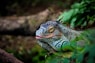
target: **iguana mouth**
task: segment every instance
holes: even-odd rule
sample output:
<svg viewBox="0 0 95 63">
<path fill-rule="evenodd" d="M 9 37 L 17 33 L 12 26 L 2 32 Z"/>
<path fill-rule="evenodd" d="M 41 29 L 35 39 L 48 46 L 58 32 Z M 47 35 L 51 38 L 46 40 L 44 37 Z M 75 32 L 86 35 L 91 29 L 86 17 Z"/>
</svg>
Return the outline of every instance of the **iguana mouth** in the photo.
<svg viewBox="0 0 95 63">
<path fill-rule="evenodd" d="M 39 36 L 34 37 L 37 39 L 41 39 L 43 37 Z"/>
</svg>

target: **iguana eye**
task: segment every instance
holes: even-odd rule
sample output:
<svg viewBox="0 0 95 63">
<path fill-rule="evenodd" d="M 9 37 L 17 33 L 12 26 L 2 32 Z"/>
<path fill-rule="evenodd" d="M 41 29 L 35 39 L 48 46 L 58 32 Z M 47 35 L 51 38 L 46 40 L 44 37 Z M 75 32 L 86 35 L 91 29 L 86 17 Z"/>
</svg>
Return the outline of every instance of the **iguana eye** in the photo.
<svg viewBox="0 0 95 63">
<path fill-rule="evenodd" d="M 48 28 L 48 32 L 51 33 L 55 31 L 55 30 L 54 26 L 49 26 Z"/>
</svg>

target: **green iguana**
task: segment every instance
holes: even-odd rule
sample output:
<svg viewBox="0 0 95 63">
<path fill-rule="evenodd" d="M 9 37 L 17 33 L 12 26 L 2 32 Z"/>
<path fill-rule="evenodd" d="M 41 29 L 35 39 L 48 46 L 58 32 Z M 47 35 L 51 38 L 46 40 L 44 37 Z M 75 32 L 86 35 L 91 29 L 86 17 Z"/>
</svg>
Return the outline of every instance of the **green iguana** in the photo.
<svg viewBox="0 0 95 63">
<path fill-rule="evenodd" d="M 47 22 L 40 25 L 40 27 L 36 32 L 36 39 L 38 40 L 38 44 L 45 49 L 51 52 L 54 51 L 58 51 L 71 50 L 71 51 L 74 50 L 75 45 L 74 48 L 71 41 L 72 40 L 73 40 L 78 36 L 79 36 L 81 32 L 76 31 L 71 29 L 64 26 L 58 21 L 47 21 Z"/>
<path fill-rule="evenodd" d="M 90 29 L 82 31 L 78 31 L 70 29 L 71 28 L 66 27 L 58 21 L 47 21 L 47 22 L 40 25 L 40 27 L 36 32 L 36 39 L 38 40 L 38 44 L 45 49 L 49 51 L 49 55 L 50 53 L 54 53 L 55 56 L 54 58 L 51 59 L 50 60 L 50 61 L 57 58 L 55 58 L 56 57 L 60 57 L 61 55 L 61 59 L 64 58 L 70 58 L 76 55 L 83 54 L 81 55 L 85 54 L 84 55 L 86 54 L 88 49 L 93 45 L 95 44 L 95 38 L 94 40 L 95 36 L 95 28 Z M 57 60 L 60 61 L 62 60 Z M 50 55 L 49 57 L 51 57 Z M 47 58 L 47 55 L 46 56 Z"/>
</svg>

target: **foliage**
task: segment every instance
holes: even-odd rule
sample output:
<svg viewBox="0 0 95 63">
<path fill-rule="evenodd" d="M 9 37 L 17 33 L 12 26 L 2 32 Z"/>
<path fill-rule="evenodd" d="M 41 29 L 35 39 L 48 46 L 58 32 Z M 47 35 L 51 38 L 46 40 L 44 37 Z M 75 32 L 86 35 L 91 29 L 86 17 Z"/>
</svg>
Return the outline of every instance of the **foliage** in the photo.
<svg viewBox="0 0 95 63">
<path fill-rule="evenodd" d="M 95 12 L 92 11 L 95 11 L 95 3 L 94 5 L 95 1 L 95 0 L 83 0 L 79 3 L 76 3 L 72 5 L 70 10 L 64 12 L 59 16 L 58 20 L 59 20 L 63 23 L 70 24 L 70 25 L 72 28 L 77 27 L 83 28 L 84 27 L 88 27 L 86 26 L 91 25 L 95 23 L 95 14 L 94 16 Z"/>
<path fill-rule="evenodd" d="M 95 42 L 94 44 L 95 39 L 92 37 L 95 37 L 95 32 L 94 34 L 95 30 L 95 29 L 90 29 L 86 30 L 79 36 L 73 40 L 72 41 L 72 46 L 74 46 L 75 50 L 76 51 L 72 51 L 72 54 L 68 53 L 68 51 L 66 52 L 58 53 L 56 56 L 56 54 L 53 56 L 48 57 L 47 61 L 45 62 L 48 63 L 95 63 Z M 77 41 L 81 41 L 79 40 L 84 40 L 84 46 L 82 42 L 80 46 L 77 44 L 76 45 Z M 66 55 L 71 55 L 69 57 Z"/>
<path fill-rule="evenodd" d="M 38 45 L 34 45 L 36 46 L 34 47 L 29 50 L 27 50 L 23 48 L 19 50 L 15 51 L 17 50 L 10 49 L 6 49 L 6 51 L 12 54 L 19 59 L 25 63 L 44 63 L 45 61 L 45 56 L 47 52 L 39 46 Z"/>
<path fill-rule="evenodd" d="M 28 63 L 26 62 L 30 63 L 34 62 L 32 63 L 95 63 L 95 41 L 94 43 L 95 39 L 92 37 L 95 37 L 95 32 L 94 34 L 95 30 L 95 29 L 89 29 L 85 31 L 79 36 L 73 40 L 70 42 L 72 42 L 72 46 L 74 46 L 74 48 L 77 48 L 72 52 L 67 51 L 55 53 L 53 54 L 47 55 L 47 51 L 46 51 L 37 45 L 33 48 L 29 50 L 27 50 L 23 48 L 20 48 L 22 49 L 15 51 L 17 50 L 11 50 L 7 49 L 6 51 L 14 55 L 19 59 L 23 61 L 24 63 Z M 85 44 L 82 48 L 82 46 L 79 46 L 75 43 L 78 41 L 83 40 L 83 39 L 87 42 Z"/>
<path fill-rule="evenodd" d="M 72 43 L 72 45 L 76 49 L 73 52 L 66 51 L 66 52 L 58 52 L 58 53 L 52 54 L 48 56 L 46 55 L 46 51 L 39 47 L 38 45 L 36 46 L 33 49 L 27 50 L 23 48 L 22 46 L 21 49 L 16 51 L 16 50 L 10 50 L 10 49 L 8 49 L 6 51 L 13 54 L 14 56 L 16 56 L 18 59 L 22 60 L 24 63 L 95 63 L 95 42 L 94 42 L 95 41 L 94 37 L 95 38 L 95 29 L 89 29 L 89 30 L 84 31 L 81 35 L 74 39 L 74 40 L 71 40 Z M 95 1 L 94 0 L 84 0 L 82 2 L 79 3 L 76 3 L 74 5 L 72 5 L 71 9 L 69 11 L 66 11 L 61 16 L 60 15 L 58 20 L 60 20 L 62 22 L 67 24 L 69 23 L 71 27 L 78 27 L 79 25 L 80 27 L 84 27 L 94 23 L 95 22 L 95 15 L 94 15 L 95 12 L 92 11 L 95 11 L 95 7 L 94 6 L 95 6 L 95 4 L 92 3 L 95 3 Z M 80 46 L 77 45 L 77 41 L 84 40 L 85 41 L 84 46 L 82 42 Z M 34 4 L 34 7 L 39 1 L 38 0 L 35 0 L 36 3 Z M 18 4 L 15 4 L 14 6 Z M 28 6 L 29 4 L 27 4 Z M 83 46 L 81 46 L 82 44 Z M 18 1 L 18 0 L 17 0 Z M 32 0 L 31 1 L 32 1 Z M 34 1 L 34 0 L 33 0 Z M 30 3 L 30 2 L 29 3 Z M 22 5 L 23 6 L 23 5 Z M 92 12 L 93 12 L 93 13 Z"/>
<path fill-rule="evenodd" d="M 95 1 L 95 0 L 82 0 L 82 2 L 78 3 L 76 3 L 72 5 L 70 10 L 63 12 L 63 14 L 59 16 L 58 20 L 62 22 L 62 23 L 69 24 L 70 24 L 70 25 L 72 28 L 77 27 L 83 28 L 91 25 L 95 24 L 95 17 L 94 13 L 91 12 L 95 11 L 95 3 L 94 5 Z M 68 63 L 95 63 L 95 53 L 94 55 L 95 51 L 94 52 L 95 48 L 94 50 L 95 46 L 95 38 L 94 40 L 95 36 L 95 29 L 88 29 L 90 30 L 86 30 L 82 33 L 81 34 L 80 36 L 79 36 L 75 39 L 71 41 L 73 44 L 73 46 L 75 46 L 76 50 L 74 51 L 72 56 L 71 56 L 69 60 L 68 58 L 68 61 L 71 61 Z M 81 41 L 82 40 L 86 41 L 85 42 L 83 47 L 81 46 L 76 45 L 74 43 L 78 42 L 76 41 Z M 83 43 L 80 44 L 83 45 Z M 63 60 L 66 61 L 67 61 L 67 60 Z"/>
</svg>

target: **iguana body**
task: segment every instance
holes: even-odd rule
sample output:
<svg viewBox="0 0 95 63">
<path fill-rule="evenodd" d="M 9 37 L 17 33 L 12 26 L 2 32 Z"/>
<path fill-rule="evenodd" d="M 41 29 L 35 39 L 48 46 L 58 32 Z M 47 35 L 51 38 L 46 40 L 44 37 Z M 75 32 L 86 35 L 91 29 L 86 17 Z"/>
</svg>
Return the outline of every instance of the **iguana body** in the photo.
<svg viewBox="0 0 95 63">
<path fill-rule="evenodd" d="M 79 32 L 75 31 L 64 26 L 60 23 L 56 21 L 47 21 L 47 22 L 42 24 L 38 30 L 36 32 L 36 39 L 38 39 L 38 41 L 39 45 L 46 49 L 46 50 L 51 51 L 53 50 L 58 51 L 63 51 L 66 47 L 69 48 L 67 47 L 68 45 L 70 49 L 71 49 L 70 45 L 71 47 L 70 40 L 74 40 L 72 39 L 76 38 L 76 36 L 80 34 Z M 56 29 L 51 33 L 49 33 L 48 30 L 49 26 L 52 26 Z M 51 37 L 47 37 L 50 35 L 51 35 Z"/>
</svg>

